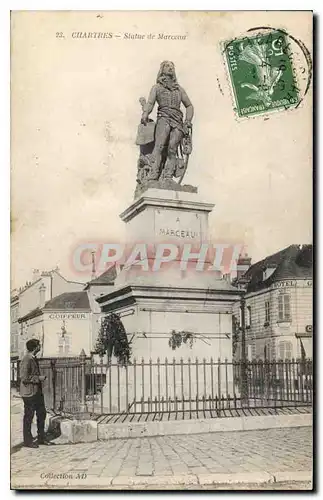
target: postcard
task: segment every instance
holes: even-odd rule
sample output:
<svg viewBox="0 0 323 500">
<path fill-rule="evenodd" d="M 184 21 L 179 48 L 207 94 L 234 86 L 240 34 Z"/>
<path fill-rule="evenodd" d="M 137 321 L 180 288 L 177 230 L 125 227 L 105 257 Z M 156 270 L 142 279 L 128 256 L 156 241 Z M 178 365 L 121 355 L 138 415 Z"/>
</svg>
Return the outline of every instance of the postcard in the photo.
<svg viewBox="0 0 323 500">
<path fill-rule="evenodd" d="M 144 490 L 312 490 L 312 424 L 313 382 L 312 254 L 313 14 L 309 11 L 11 11 L 11 349 L 10 353 L 11 417 L 11 489 Z"/>
</svg>

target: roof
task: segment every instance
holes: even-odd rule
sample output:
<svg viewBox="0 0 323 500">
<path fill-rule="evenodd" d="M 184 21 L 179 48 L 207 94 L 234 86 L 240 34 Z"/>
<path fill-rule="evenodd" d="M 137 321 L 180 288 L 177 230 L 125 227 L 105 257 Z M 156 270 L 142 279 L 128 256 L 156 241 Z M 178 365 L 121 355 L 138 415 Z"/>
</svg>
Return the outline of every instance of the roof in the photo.
<svg viewBox="0 0 323 500">
<path fill-rule="evenodd" d="M 117 266 L 113 265 L 98 277 L 88 282 L 85 288 L 86 289 L 91 285 L 106 285 L 108 284 L 113 285 L 115 280 L 117 276 L 117 272 L 116 267 Z M 122 269 L 123 266 L 121 264 L 120 268 Z"/>
<path fill-rule="evenodd" d="M 313 252 L 312 245 L 298 245 L 294 244 L 276 253 L 271 255 L 260 261 L 252 265 L 243 276 L 242 280 L 248 282 L 247 288 L 247 292 L 256 291 L 256 290 L 270 286 L 273 282 L 288 279 L 312 279 L 313 271 Z M 266 279 L 264 280 L 263 272 L 267 268 L 275 268 L 274 272 Z"/>
<path fill-rule="evenodd" d="M 10 297 L 10 300 L 11 304 L 16 303 L 14 302 L 18 303 L 19 301 L 19 295 L 17 292 L 16 294 L 12 294 Z"/>
<path fill-rule="evenodd" d="M 42 309 L 38 307 L 30 311 L 25 315 L 21 317 L 18 318 L 18 323 L 21 323 L 28 320 L 38 316 L 42 314 Z"/>
<path fill-rule="evenodd" d="M 64 281 L 68 283 L 72 283 L 82 285 L 84 285 L 84 283 L 66 279 L 61 273 L 60 273 L 58 268 L 56 268 L 49 271 L 42 271 L 37 279 L 36 279 L 32 281 L 28 281 L 24 286 L 19 288 L 19 294 L 23 293 L 26 290 L 31 287 L 36 283 L 40 281 L 41 281 L 42 277 L 52 277 L 54 273 L 55 273 L 61 277 Z"/>
<path fill-rule="evenodd" d="M 52 299 L 45 304 L 44 310 L 50 309 L 61 310 L 79 309 L 89 310 L 90 306 L 88 296 L 86 291 L 80 291 L 78 292 L 67 292 L 57 296 Z"/>
<path fill-rule="evenodd" d="M 80 310 L 90 310 L 90 306 L 87 293 L 86 291 L 82 291 L 78 292 L 69 292 L 61 294 L 46 302 L 43 308 L 38 307 L 30 311 L 25 315 L 18 319 L 18 324 L 28 320 L 38 316 L 42 314 L 44 310 L 69 310 L 73 309 Z"/>
</svg>

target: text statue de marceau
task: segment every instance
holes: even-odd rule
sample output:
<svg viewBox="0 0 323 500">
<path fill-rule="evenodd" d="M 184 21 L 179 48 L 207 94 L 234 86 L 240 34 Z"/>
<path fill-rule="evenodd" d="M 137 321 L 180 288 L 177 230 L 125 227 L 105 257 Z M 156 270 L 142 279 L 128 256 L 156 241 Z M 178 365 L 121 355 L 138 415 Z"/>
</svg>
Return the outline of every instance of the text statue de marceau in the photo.
<svg viewBox="0 0 323 500">
<path fill-rule="evenodd" d="M 138 163 L 137 183 L 135 197 L 149 187 L 196 192 L 196 187 L 181 184 L 187 168 L 189 156 L 192 151 L 192 121 L 194 113 L 194 108 L 185 90 L 179 84 L 176 77 L 174 62 L 164 61 L 160 66 L 156 81 L 151 90 L 147 101 L 143 97 L 139 100 L 142 106 L 142 113 L 141 122 L 138 128 L 136 144 L 140 146 L 140 155 Z M 157 101 L 158 106 L 156 123 L 149 117 Z M 186 115 L 184 120 L 181 104 L 186 108 Z"/>
</svg>

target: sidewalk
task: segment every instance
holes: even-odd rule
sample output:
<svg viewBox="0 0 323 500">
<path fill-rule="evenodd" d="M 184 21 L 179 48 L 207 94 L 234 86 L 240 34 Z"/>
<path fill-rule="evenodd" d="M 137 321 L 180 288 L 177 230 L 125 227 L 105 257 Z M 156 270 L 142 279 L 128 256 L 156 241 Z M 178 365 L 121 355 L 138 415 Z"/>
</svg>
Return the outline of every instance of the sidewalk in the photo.
<svg viewBox="0 0 323 500">
<path fill-rule="evenodd" d="M 12 390 L 11 393 L 11 408 L 10 415 L 11 437 L 11 447 L 16 446 L 22 443 L 23 439 L 23 431 L 22 433 L 23 425 L 23 402 L 20 396 L 16 392 Z M 33 432 L 35 432 L 34 425 L 33 423 Z"/>
<path fill-rule="evenodd" d="M 279 482 L 289 482 L 289 489 L 297 488 L 301 481 L 310 488 L 312 465 L 312 427 L 291 428 L 232 432 L 207 433 L 196 435 L 185 435 L 123 439 L 72 445 L 59 445 L 34 449 L 22 448 L 11 456 L 11 483 L 13 488 L 47 488 L 111 489 L 170 488 L 197 489 L 215 489 L 215 485 L 225 484 L 225 489 L 243 489 L 242 483 L 264 485 L 266 489 L 270 489 L 270 482 L 276 490 Z"/>
<path fill-rule="evenodd" d="M 19 395 L 19 393 L 12 389 L 11 392 L 11 408 L 10 417 L 11 439 L 11 448 L 16 447 L 22 444 L 23 440 L 23 419 L 24 407 L 22 398 Z M 37 437 L 37 431 L 36 418 L 35 416 L 32 425 L 32 434 Z M 48 427 L 49 421 L 49 417 L 47 414 L 45 425 L 45 429 L 49 428 Z"/>
</svg>

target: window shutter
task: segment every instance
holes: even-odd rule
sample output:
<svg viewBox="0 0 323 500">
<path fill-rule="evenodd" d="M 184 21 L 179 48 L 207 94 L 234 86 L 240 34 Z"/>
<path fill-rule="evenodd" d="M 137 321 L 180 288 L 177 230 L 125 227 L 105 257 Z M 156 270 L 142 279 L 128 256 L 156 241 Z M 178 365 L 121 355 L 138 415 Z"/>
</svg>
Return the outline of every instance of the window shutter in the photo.
<svg viewBox="0 0 323 500">
<path fill-rule="evenodd" d="M 246 311 L 246 327 L 250 327 L 251 325 L 251 307 L 249 306 L 247 306 Z"/>
</svg>

